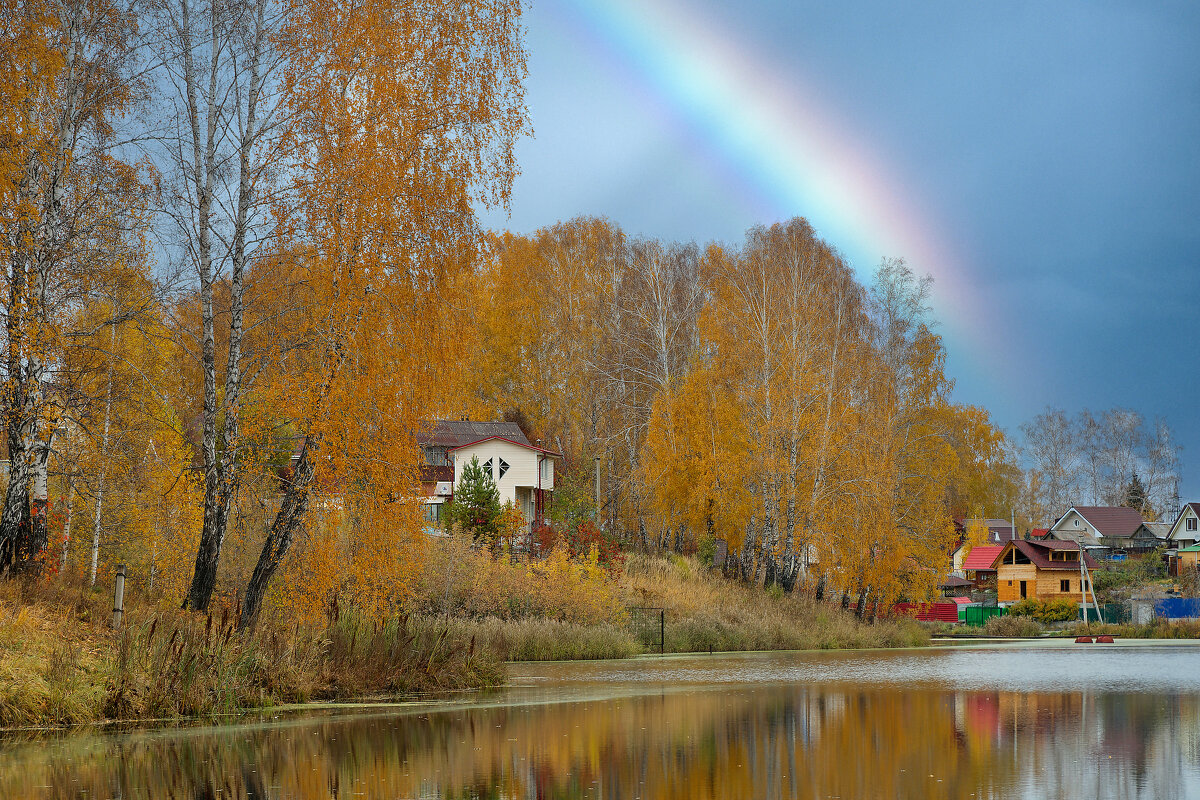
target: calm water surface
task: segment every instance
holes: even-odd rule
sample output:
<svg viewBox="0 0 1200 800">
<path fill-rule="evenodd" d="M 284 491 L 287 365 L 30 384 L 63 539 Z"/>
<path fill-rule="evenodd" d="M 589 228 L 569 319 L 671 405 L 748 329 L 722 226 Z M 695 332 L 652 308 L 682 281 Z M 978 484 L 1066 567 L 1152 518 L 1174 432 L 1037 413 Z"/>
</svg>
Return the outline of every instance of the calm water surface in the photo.
<svg viewBox="0 0 1200 800">
<path fill-rule="evenodd" d="M 912 651 L 722 655 L 589 663 L 517 665 L 510 689 L 466 702 L 267 715 L 238 725 L 45 738 L 0 737 L 0 798 L 659 798 L 1200 798 L 1200 646 L 1068 646 L 1026 648 L 1006 646 Z"/>
</svg>

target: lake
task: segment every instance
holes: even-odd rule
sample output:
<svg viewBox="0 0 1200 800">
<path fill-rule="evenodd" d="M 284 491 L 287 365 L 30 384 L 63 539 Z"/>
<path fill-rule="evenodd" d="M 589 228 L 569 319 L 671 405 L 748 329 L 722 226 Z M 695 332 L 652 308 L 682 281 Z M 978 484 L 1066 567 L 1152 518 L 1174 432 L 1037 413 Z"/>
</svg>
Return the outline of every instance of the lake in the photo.
<svg viewBox="0 0 1200 800">
<path fill-rule="evenodd" d="M 57 736 L 11 734 L 0 738 L 0 798 L 572 798 L 1092 798 L 1200 798 L 1200 646 L 1162 643 L 1122 646 L 1035 643 L 901 650 L 678 656 L 621 661 L 512 665 L 512 687 L 482 696 L 414 705 L 272 712 L 243 718 L 236 724 Z"/>
</svg>

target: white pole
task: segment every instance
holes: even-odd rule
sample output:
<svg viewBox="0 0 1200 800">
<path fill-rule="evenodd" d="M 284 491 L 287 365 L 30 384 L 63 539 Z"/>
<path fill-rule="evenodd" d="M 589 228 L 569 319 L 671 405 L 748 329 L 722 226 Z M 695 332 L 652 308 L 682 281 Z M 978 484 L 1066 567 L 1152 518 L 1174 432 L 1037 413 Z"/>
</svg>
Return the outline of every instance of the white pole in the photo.
<svg viewBox="0 0 1200 800">
<path fill-rule="evenodd" d="M 123 614 L 123 601 L 126 573 L 126 564 L 120 564 L 117 569 L 115 585 L 114 605 L 113 610 L 112 627 L 116 630 L 120 628 Z"/>
</svg>

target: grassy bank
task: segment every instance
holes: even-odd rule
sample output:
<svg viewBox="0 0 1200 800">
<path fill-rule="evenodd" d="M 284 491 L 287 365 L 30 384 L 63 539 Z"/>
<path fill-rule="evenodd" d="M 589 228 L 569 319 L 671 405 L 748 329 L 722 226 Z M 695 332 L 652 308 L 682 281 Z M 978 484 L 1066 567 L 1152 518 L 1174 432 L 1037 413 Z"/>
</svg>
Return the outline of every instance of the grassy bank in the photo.
<svg viewBox="0 0 1200 800">
<path fill-rule="evenodd" d="M 929 635 L 909 620 L 862 623 L 838 607 L 726 579 L 688 558 L 629 555 L 622 569 L 610 571 L 558 559 L 527 566 L 448 544 L 446 553 L 433 557 L 408 614 L 375 624 L 344 610 L 332 625 L 311 626 L 264 621 L 252 634 L 238 634 L 229 609 L 205 616 L 131 602 L 121 632 L 109 629 L 111 599 L 108 591 L 60 582 L 30 586 L 11 581 L 0 582 L 0 727 L 79 724 L 93 721 L 209 716 L 283 703 L 389 696 L 493 686 L 504 682 L 504 660 L 522 661 L 621 658 L 659 649 L 639 637 L 629 607 L 663 608 L 666 652 L 893 647 L 927 644 Z"/>
<path fill-rule="evenodd" d="M 912 620 L 880 620 L 873 624 L 864 623 L 834 604 L 813 602 L 810 598 L 728 580 L 691 559 L 633 554 L 627 559 L 619 587 L 627 606 L 659 607 L 665 610 L 665 648 L 667 652 L 693 652 L 791 649 L 828 649 L 916 646 L 927 644 L 930 636 Z"/>
<path fill-rule="evenodd" d="M 504 681 L 503 666 L 495 651 L 479 647 L 461 630 L 423 618 L 400 618 L 375 626 L 348 614 L 326 628 L 277 627 L 266 624 L 247 636 L 237 633 L 229 613 L 202 616 L 151 608 L 130 608 L 119 634 L 108 629 L 108 597 L 86 589 L 48 586 L 30 589 L 10 582 L 2 585 L 0 600 L 0 727 L 77 724 L 105 720 L 209 716 L 281 703 L 396 695 L 498 685 Z"/>
<path fill-rule="evenodd" d="M 565 660 L 619 658 L 646 652 L 658 652 L 658 617 L 643 618 L 654 630 L 654 643 L 639 635 L 637 621 L 625 610 L 633 607 L 663 609 L 665 653 L 918 646 L 928 644 L 929 634 L 912 620 L 861 622 L 837 606 L 726 579 L 689 558 L 629 554 L 621 571 L 614 573 L 607 584 L 592 584 L 591 591 L 612 596 L 596 606 L 614 611 L 588 616 L 563 608 L 564 620 L 515 615 L 455 616 L 450 624 L 461 638 L 475 637 L 479 644 L 511 661 Z"/>
</svg>

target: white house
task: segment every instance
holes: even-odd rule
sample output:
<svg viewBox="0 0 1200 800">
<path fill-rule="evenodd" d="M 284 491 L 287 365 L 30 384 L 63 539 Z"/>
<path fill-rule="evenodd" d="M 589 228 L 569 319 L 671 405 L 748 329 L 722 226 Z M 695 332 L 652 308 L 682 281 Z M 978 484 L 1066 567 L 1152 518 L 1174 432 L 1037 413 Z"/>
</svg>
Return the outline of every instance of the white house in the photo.
<svg viewBox="0 0 1200 800">
<path fill-rule="evenodd" d="M 1200 503 L 1192 502 L 1184 505 L 1167 535 L 1167 539 L 1170 547 L 1185 547 L 1197 543 L 1200 539 Z"/>
<path fill-rule="evenodd" d="M 1101 549 L 1113 546 L 1116 540 L 1130 540 L 1143 522 L 1140 513 L 1134 509 L 1123 507 L 1101 507 L 1073 506 L 1050 527 L 1047 535 L 1047 539 L 1076 542 L 1089 549 Z"/>
<path fill-rule="evenodd" d="M 537 522 L 543 519 L 548 498 L 554 487 L 554 462 L 562 455 L 528 443 L 523 443 L 501 436 L 490 437 L 451 449 L 454 466 L 454 486 L 459 487 L 465 466 L 475 459 L 492 476 L 498 490 L 501 502 L 511 502 L 523 511 L 528 522 Z"/>
<path fill-rule="evenodd" d="M 474 458 L 490 473 L 497 486 L 501 502 L 509 501 L 521 509 L 529 523 L 542 521 L 554 487 L 555 463 L 562 455 L 531 443 L 516 423 L 461 420 L 436 420 L 422 425 L 416 437 L 425 454 L 425 465 L 421 468 L 427 521 L 437 523 L 441 518 L 442 505 L 452 500 L 454 490 L 460 483 L 465 466 Z"/>
</svg>

